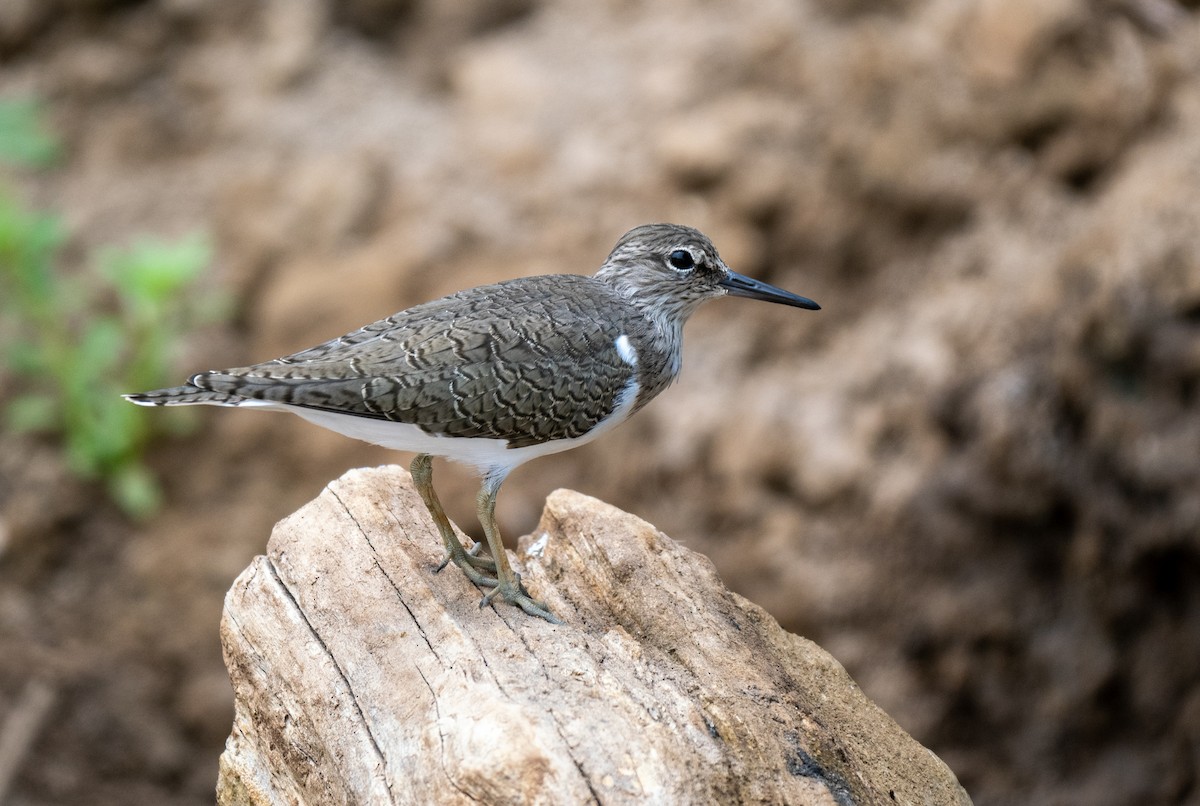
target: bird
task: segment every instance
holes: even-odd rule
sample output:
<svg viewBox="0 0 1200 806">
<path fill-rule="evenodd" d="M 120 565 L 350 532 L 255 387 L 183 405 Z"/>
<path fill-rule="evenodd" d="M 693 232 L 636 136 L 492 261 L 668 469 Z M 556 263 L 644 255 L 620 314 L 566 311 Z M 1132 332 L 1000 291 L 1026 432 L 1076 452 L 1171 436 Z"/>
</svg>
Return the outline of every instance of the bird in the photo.
<svg viewBox="0 0 1200 806">
<path fill-rule="evenodd" d="M 415 306 L 308 349 L 251 366 L 193 373 L 184 385 L 122 396 L 142 406 L 208 405 L 286 411 L 338 433 L 392 449 L 416 453 L 409 468 L 415 485 L 439 532 L 445 553 L 437 572 L 453 562 L 479 589 L 489 588 L 478 605 L 482 608 L 499 600 L 555 624 L 564 623 L 529 592 L 508 561 L 494 513 L 498 491 L 512 470 L 530 460 L 587 444 L 625 421 L 676 380 L 682 366 L 682 329 L 700 304 L 726 295 L 819 311 L 815 301 L 730 270 L 710 240 L 696 228 L 674 224 L 647 224 L 624 233 L 595 275 L 557 274 L 516 278 L 468 289 Z M 433 487 L 432 457 L 440 457 L 472 467 L 481 479 L 475 505 L 490 556 L 480 556 L 481 542 L 465 548 L 455 534 Z"/>
</svg>

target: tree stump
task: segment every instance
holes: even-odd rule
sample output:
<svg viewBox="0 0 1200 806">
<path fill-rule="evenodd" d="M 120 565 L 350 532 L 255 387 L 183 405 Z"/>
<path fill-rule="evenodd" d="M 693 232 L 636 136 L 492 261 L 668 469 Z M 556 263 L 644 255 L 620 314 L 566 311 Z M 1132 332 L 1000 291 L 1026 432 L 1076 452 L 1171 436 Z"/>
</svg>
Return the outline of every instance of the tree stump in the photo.
<svg viewBox="0 0 1200 806">
<path fill-rule="evenodd" d="M 761 609 L 723 586 L 710 562 L 633 516 L 575 492 L 560 490 L 549 497 L 537 532 L 523 539 L 516 563 L 529 589 L 567 623 L 555 626 L 506 605 L 479 609 L 480 594 L 453 568 L 434 574 L 443 552 L 434 526 L 403 468 L 351 470 L 275 528 L 266 552 L 239 576 L 226 598 L 221 639 L 236 694 L 236 717 L 221 763 L 218 799 L 221 804 L 559 804 L 594 803 L 965 804 L 971 802 L 951 771 L 868 699 L 835 660 L 812 642 L 784 631 Z"/>
</svg>

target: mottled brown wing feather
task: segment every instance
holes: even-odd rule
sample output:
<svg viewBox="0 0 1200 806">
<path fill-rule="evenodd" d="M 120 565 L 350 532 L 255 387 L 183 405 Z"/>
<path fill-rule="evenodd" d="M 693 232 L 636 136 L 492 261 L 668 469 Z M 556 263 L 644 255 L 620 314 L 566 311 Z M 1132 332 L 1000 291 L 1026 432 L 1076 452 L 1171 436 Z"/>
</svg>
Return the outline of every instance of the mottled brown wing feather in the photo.
<svg viewBox="0 0 1200 806">
<path fill-rule="evenodd" d="M 514 280 L 461 292 L 408 310 L 302 352 L 254 366 L 199 374 L 190 380 L 198 388 L 250 398 L 414 424 L 433 434 L 506 439 L 514 447 L 583 435 L 611 413 L 634 372 L 614 348 L 617 337 L 644 324 L 605 318 L 600 312 L 627 309 L 611 305 L 611 290 L 590 278 L 566 275 Z"/>
</svg>

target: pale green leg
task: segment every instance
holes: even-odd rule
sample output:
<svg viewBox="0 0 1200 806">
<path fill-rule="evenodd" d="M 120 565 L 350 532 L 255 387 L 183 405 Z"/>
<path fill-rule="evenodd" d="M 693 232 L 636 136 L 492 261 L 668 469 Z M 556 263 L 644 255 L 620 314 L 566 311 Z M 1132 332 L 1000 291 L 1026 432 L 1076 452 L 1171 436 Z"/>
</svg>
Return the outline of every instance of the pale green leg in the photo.
<svg viewBox="0 0 1200 806">
<path fill-rule="evenodd" d="M 415 485 L 440 532 L 446 552 L 444 559 L 435 571 L 441 571 L 449 562 L 453 562 L 476 586 L 489 587 L 498 585 L 498 579 L 482 574 L 479 569 L 496 572 L 496 563 L 489 558 L 476 556 L 482 544 L 476 543 L 468 552 L 458 539 L 440 503 L 432 484 L 432 456 L 428 454 L 418 454 L 409 468 Z"/>
<path fill-rule="evenodd" d="M 548 610 L 544 604 L 532 598 L 521 582 L 520 575 L 513 571 L 508 561 L 494 513 L 497 492 L 504 476 L 490 477 L 485 479 L 477 497 L 477 510 L 479 519 L 485 533 L 489 549 L 495 562 L 498 583 L 494 588 L 484 596 L 480 603 L 481 608 L 496 598 L 518 606 L 527 614 L 540 617 L 555 624 L 564 623 Z"/>
</svg>

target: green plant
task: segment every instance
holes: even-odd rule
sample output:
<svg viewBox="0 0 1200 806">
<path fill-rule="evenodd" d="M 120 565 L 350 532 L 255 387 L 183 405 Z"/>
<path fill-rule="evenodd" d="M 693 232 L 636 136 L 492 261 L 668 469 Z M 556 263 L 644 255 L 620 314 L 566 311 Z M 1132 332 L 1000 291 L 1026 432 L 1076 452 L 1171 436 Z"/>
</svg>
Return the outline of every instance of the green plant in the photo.
<svg viewBox="0 0 1200 806">
<path fill-rule="evenodd" d="M 190 328 L 220 312 L 213 296 L 193 293 L 194 282 L 212 258 L 205 238 L 194 234 L 172 242 L 145 238 L 123 248 L 103 247 L 81 266 L 66 268 L 61 255 L 66 233 L 57 215 L 25 209 L 11 192 L 0 185 L 0 377 L 6 377 L 4 423 L 11 430 L 60 434 L 69 468 L 83 477 L 102 480 L 115 501 L 131 516 L 147 516 L 161 503 L 158 483 L 141 460 L 155 424 L 179 428 L 180 418 L 149 419 L 120 398 L 121 393 L 162 386 L 179 343 Z M 46 167 L 59 150 L 42 125 L 36 104 L 0 102 L 0 159 L 21 167 Z"/>
<path fill-rule="evenodd" d="M 0 100 L 0 161 L 22 167 L 47 167 L 57 160 L 61 151 L 60 145 L 45 122 L 37 102 L 31 99 Z"/>
</svg>

